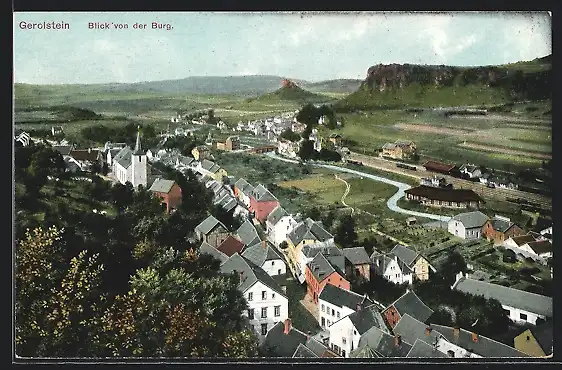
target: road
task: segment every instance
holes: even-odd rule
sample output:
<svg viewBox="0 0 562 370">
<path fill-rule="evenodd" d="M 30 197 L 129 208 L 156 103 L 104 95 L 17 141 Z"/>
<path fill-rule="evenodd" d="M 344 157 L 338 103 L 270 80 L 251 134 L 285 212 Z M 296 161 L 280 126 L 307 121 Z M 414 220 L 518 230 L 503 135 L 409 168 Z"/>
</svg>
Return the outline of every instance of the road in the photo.
<svg viewBox="0 0 562 370">
<path fill-rule="evenodd" d="M 384 159 L 352 152 L 348 158 L 352 160 L 360 161 L 366 166 L 407 176 L 419 179 L 423 177 L 429 177 L 433 175 L 443 176 L 447 182 L 452 184 L 455 189 L 470 189 L 485 198 L 493 198 L 503 200 L 507 198 L 523 198 L 529 201 L 537 203 L 542 207 L 548 210 L 552 210 L 552 199 L 543 195 L 525 192 L 519 190 L 498 188 L 489 188 L 485 185 L 478 182 L 474 182 L 425 170 L 423 166 L 416 166 L 418 170 L 414 171 L 396 167 L 396 162 L 391 161 Z"/>
<path fill-rule="evenodd" d="M 391 197 L 387 200 L 387 207 L 391 210 L 395 212 L 439 221 L 448 222 L 451 217 L 415 211 L 404 209 L 398 206 L 398 200 L 404 196 L 404 191 L 411 188 L 410 185 L 382 177 L 342 167 L 312 162 L 311 165 L 315 167 L 319 167 L 341 172 L 357 175 L 371 180 L 389 184 L 398 188 L 398 191 Z M 279 156 L 272 152 L 264 154 L 271 158 L 291 163 L 299 163 L 299 161 L 293 160 Z"/>
</svg>

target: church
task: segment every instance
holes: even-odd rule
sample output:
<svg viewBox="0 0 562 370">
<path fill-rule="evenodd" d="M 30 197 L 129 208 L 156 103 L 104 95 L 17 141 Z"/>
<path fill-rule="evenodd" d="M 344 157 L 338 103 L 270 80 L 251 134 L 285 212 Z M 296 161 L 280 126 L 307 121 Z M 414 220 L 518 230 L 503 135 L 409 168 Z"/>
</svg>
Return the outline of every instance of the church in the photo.
<svg viewBox="0 0 562 370">
<path fill-rule="evenodd" d="M 122 184 L 130 182 L 136 190 L 140 184 L 141 185 L 146 188 L 147 186 L 147 158 L 146 153 L 142 150 L 140 136 L 140 130 L 137 134 L 136 142 L 134 150 L 127 146 L 121 149 L 115 156 L 112 162 L 112 172 L 114 177 Z"/>
</svg>

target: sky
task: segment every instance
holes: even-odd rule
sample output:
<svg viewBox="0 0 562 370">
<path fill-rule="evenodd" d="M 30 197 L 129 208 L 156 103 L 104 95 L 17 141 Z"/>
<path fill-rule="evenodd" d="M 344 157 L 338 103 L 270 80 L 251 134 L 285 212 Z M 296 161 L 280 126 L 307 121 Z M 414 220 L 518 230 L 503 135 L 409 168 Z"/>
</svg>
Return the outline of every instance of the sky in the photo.
<svg viewBox="0 0 562 370">
<path fill-rule="evenodd" d="M 551 54 L 551 20 L 548 12 L 522 13 L 468 13 L 264 13 L 192 13 L 173 12 L 135 13 L 20 12 L 14 14 L 14 82 L 35 84 L 98 83 L 125 83 L 177 79 L 193 76 L 269 75 L 313 81 L 341 78 L 364 79 L 369 66 L 383 63 L 438 64 L 464 66 L 502 64 L 532 59 Z M 39 23 L 68 22 L 69 30 L 21 29 L 20 22 Z M 127 29 L 90 29 L 88 24 L 93 22 L 110 22 L 129 25 Z M 171 25 L 172 29 L 152 29 L 152 22 Z M 134 23 L 147 24 L 146 29 L 133 28 Z"/>
</svg>

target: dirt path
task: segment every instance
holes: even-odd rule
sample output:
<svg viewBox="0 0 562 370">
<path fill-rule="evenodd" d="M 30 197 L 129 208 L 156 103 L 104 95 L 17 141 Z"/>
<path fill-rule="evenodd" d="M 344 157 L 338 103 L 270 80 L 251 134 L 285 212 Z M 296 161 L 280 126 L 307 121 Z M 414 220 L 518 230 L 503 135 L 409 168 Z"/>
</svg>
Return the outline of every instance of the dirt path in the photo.
<svg viewBox="0 0 562 370">
<path fill-rule="evenodd" d="M 339 178 L 337 174 L 334 174 L 335 178 L 345 183 L 346 187 L 346 189 L 344 192 L 344 193 L 341 198 L 341 203 L 346 207 L 350 208 L 351 210 L 351 216 L 353 216 L 354 212 L 354 208 L 345 203 L 345 199 L 348 194 L 349 194 L 350 190 L 350 184 L 345 180 L 341 178 Z"/>
<path fill-rule="evenodd" d="M 519 156 L 523 156 L 542 159 L 553 159 L 551 154 L 532 152 L 521 150 L 507 148 L 494 146 L 489 146 L 480 144 L 472 143 L 459 143 L 458 146 L 477 150 L 505 154 Z"/>
</svg>

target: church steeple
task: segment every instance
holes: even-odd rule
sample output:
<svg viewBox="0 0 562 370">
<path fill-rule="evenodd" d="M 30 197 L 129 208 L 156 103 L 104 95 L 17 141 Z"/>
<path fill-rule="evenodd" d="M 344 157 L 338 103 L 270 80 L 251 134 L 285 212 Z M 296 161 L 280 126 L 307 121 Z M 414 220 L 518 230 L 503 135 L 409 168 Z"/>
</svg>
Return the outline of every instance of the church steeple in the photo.
<svg viewBox="0 0 562 370">
<path fill-rule="evenodd" d="M 136 155 L 141 155 L 145 153 L 142 150 L 140 138 L 140 127 L 138 127 L 136 142 L 135 147 L 133 154 Z"/>
</svg>

